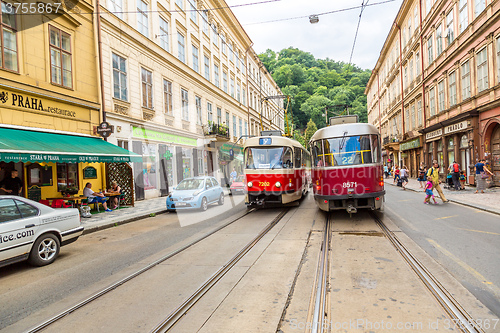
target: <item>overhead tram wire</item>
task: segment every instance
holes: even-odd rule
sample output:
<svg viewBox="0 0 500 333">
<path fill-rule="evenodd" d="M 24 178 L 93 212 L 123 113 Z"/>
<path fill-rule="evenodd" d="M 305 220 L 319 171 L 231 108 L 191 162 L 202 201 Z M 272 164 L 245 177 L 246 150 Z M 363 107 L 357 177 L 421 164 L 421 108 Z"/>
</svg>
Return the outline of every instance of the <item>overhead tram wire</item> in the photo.
<svg viewBox="0 0 500 333">
<path fill-rule="evenodd" d="M 364 7 L 380 5 L 396 1 L 397 0 L 385 0 L 387 1 L 383 1 L 370 4 L 366 4 L 361 6 L 356 6 L 342 9 L 325 12 L 317 14 L 313 14 L 317 16 L 332 14 L 348 11 L 358 9 Z M 266 21 L 252 23 L 242 24 L 244 26 L 254 25 L 258 24 L 262 24 L 278 22 L 292 20 L 307 18 L 308 20 L 311 15 L 310 13 L 309 15 L 293 17 Z"/>
<path fill-rule="evenodd" d="M 368 5 L 369 0 L 367 0 L 366 4 L 364 4 L 364 0 L 363 0 L 361 5 L 361 9 L 357 26 L 355 35 L 351 52 L 350 57 L 349 64 L 353 63 L 352 62 L 352 58 L 356 42 L 360 24 L 364 8 Z"/>
</svg>

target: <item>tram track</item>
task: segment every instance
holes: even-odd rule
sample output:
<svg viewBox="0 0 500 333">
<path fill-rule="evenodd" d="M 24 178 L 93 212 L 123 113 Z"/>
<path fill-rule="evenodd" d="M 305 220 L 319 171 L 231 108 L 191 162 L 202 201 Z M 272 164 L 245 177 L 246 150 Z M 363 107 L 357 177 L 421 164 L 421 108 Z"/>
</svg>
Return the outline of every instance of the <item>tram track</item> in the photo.
<svg viewBox="0 0 500 333">
<path fill-rule="evenodd" d="M 264 236 L 285 216 L 289 209 L 283 209 L 277 217 L 272 220 L 266 227 L 233 257 L 207 280 L 190 296 L 180 305 L 174 310 L 155 327 L 150 331 L 155 333 L 160 332 L 167 332 L 174 327 L 174 326 L 202 297 L 226 275 Z"/>
<path fill-rule="evenodd" d="M 138 270 L 102 289 L 74 305 L 62 311 L 36 326 L 26 331 L 28 333 L 40 332 L 61 319 L 96 300 L 121 286 L 162 263 L 171 258 L 188 249 L 209 237 L 213 235 L 232 224 L 238 221 L 256 211 L 256 209 L 250 209 L 240 216 L 216 228 L 205 235 L 198 238 L 170 253 L 160 258 Z"/>
<path fill-rule="evenodd" d="M 374 212 L 370 212 L 370 215 L 374 220 L 385 236 L 391 243 L 397 251 L 411 268 L 450 317 L 456 328 L 466 333 L 484 333 L 484 330 L 471 323 L 476 322 L 459 303 L 452 295 L 412 253 L 401 241 L 384 223 Z"/>
</svg>

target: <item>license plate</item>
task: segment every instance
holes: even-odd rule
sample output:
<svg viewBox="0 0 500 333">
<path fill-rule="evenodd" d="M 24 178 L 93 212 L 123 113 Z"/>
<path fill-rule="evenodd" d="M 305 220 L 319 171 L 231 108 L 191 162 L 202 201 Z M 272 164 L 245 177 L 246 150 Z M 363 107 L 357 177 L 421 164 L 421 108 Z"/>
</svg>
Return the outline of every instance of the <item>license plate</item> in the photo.
<svg viewBox="0 0 500 333">
<path fill-rule="evenodd" d="M 174 205 L 178 206 L 186 206 L 186 203 L 184 202 L 179 202 Z"/>
</svg>

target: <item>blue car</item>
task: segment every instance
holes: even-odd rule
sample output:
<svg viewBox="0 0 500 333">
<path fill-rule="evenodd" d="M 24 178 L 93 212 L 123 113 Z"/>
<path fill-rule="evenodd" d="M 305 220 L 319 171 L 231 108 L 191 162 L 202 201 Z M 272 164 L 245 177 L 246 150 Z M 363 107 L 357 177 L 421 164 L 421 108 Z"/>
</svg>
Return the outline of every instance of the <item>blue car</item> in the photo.
<svg viewBox="0 0 500 333">
<path fill-rule="evenodd" d="M 171 211 L 189 209 L 199 209 L 205 212 L 208 208 L 208 205 L 216 202 L 220 205 L 223 205 L 224 201 L 224 195 L 223 190 L 215 178 L 207 176 L 201 176 L 199 177 L 187 178 L 181 181 L 168 196 L 166 202 L 168 212 Z"/>
</svg>

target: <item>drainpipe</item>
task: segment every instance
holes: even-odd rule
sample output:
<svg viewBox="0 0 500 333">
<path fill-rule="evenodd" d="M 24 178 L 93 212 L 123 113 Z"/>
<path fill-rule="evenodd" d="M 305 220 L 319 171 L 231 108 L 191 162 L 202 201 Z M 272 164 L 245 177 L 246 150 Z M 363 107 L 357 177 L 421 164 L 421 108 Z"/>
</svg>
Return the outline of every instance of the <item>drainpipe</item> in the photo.
<svg viewBox="0 0 500 333">
<path fill-rule="evenodd" d="M 247 105 L 248 121 L 247 126 L 249 127 L 248 130 L 249 135 L 250 133 L 250 123 L 251 125 L 250 118 L 250 107 L 249 82 L 248 78 L 249 74 L 248 72 L 249 72 L 247 64 L 248 62 L 248 54 L 249 50 L 253 47 L 254 43 L 252 41 L 250 45 L 246 50 L 245 53 L 245 62 L 246 78 L 246 82 L 247 92 L 246 90 L 247 98 Z"/>
<path fill-rule="evenodd" d="M 381 129 L 381 113 L 380 90 L 379 72 L 377 70 L 377 83 L 378 87 L 377 89 L 378 101 L 379 119 L 379 130 L 380 134 L 382 134 Z"/>
<path fill-rule="evenodd" d="M 421 49 L 420 55 L 421 65 L 422 87 L 422 107 L 423 119 L 423 123 L 424 129 L 426 126 L 426 107 L 425 98 L 424 69 L 424 64 L 423 57 L 424 59 L 423 53 L 424 55 L 423 42 L 423 29 L 422 4 L 422 0 L 420 0 L 419 3 L 419 17 L 420 23 L 419 27 L 420 31 L 420 51 Z M 426 155 L 426 146 L 424 143 L 423 146 L 422 153 Z M 425 161 L 427 156 L 423 156 L 423 160 Z M 432 161 L 429 161 L 425 164 L 428 165 Z"/>
<path fill-rule="evenodd" d="M 100 1 L 96 0 L 97 14 L 97 30 L 98 46 L 99 64 L 99 68 L 101 97 L 101 103 L 102 119 L 104 123 L 106 120 L 105 105 L 105 101 L 103 81 L 104 73 L 103 75 L 102 54 L 102 43 L 101 32 L 100 9 Z M 105 141 L 107 141 L 107 138 L 104 138 Z"/>
<path fill-rule="evenodd" d="M 399 33 L 399 41 L 400 67 L 400 71 L 401 91 L 401 111 L 402 120 L 401 122 L 402 126 L 402 130 L 403 136 L 405 132 L 405 128 L 404 107 L 404 95 L 403 76 L 403 72 L 402 61 L 403 63 L 402 54 L 402 42 L 401 29 L 399 25 L 395 22 L 394 23 L 398 29 Z"/>
</svg>

